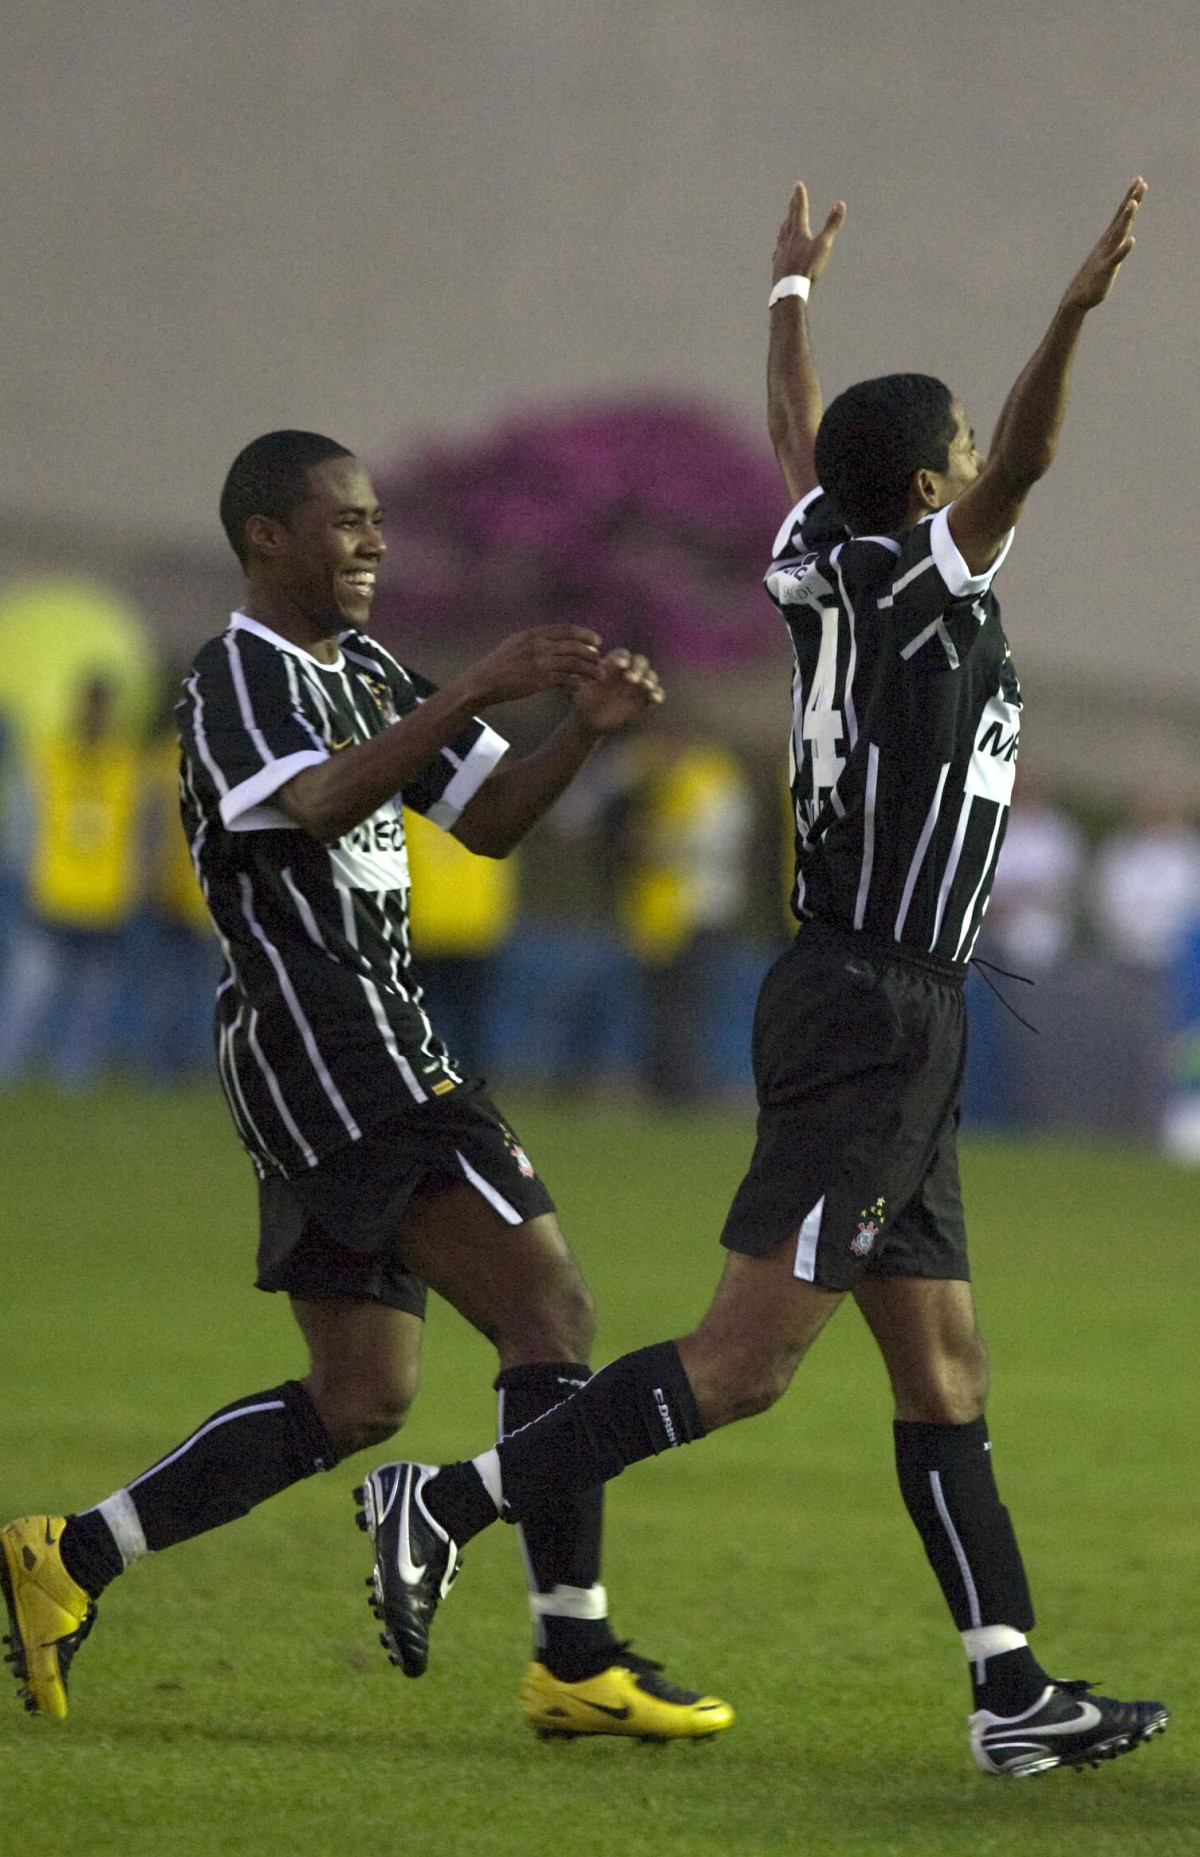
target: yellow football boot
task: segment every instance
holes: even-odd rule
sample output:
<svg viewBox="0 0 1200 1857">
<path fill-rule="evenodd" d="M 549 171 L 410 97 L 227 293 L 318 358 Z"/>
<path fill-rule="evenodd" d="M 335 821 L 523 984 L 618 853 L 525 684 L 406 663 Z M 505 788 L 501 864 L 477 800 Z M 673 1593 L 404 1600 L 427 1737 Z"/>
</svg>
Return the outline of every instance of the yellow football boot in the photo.
<svg viewBox="0 0 1200 1857">
<path fill-rule="evenodd" d="M 66 1517 L 41 1515 L 19 1518 L 0 1528 L 0 1582 L 9 1613 L 10 1635 L 3 1641 L 10 1647 L 4 1660 L 12 1666 L 26 1710 L 57 1721 L 67 1716 L 67 1676 L 72 1657 L 92 1627 L 97 1609 L 87 1593 L 68 1575 L 57 1548 Z"/>
<path fill-rule="evenodd" d="M 667 1681 L 659 1673 L 663 1666 L 633 1654 L 621 1645 L 617 1659 L 601 1674 L 576 1683 L 560 1681 L 541 1662 L 530 1663 L 518 1695 L 527 1720 L 541 1739 L 572 1738 L 583 1735 L 611 1735 L 633 1737 L 646 1741 L 707 1738 L 730 1726 L 735 1714 L 729 1704 L 712 1696 L 693 1694 Z"/>
</svg>

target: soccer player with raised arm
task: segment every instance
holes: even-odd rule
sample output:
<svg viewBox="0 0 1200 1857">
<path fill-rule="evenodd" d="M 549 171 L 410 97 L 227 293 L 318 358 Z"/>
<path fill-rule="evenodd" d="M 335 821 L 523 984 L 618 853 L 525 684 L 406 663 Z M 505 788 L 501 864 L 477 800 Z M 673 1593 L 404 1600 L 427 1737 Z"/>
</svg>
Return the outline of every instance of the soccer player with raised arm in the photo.
<svg viewBox="0 0 1200 1857">
<path fill-rule="evenodd" d="M 904 373 L 853 385 L 824 411 L 808 340 L 806 297 L 824 269 L 845 214 L 839 203 L 814 237 L 799 185 L 776 246 L 769 358 L 769 426 L 795 507 L 782 526 L 766 582 L 794 642 L 792 778 L 796 826 L 795 945 L 774 964 L 761 987 L 752 1040 L 759 1110 L 756 1147 L 721 1234 L 729 1254 L 711 1306 L 693 1333 L 620 1357 L 552 1412 L 472 1460 L 439 1469 L 413 1464 L 381 1466 L 363 1488 L 386 1610 L 395 1631 L 421 1637 L 470 1537 L 499 1517 L 518 1522 L 554 1497 L 591 1488 L 633 1463 L 770 1407 L 841 1302 L 852 1295 L 879 1346 L 894 1390 L 896 1466 L 902 1495 L 961 1636 L 973 1688 L 970 1748 L 985 1774 L 1028 1775 L 1123 1754 L 1166 1726 L 1161 1703 L 1117 1701 L 1047 1675 L 1026 1639 L 1035 1619 L 1017 1539 L 994 1480 L 984 1408 L 989 1368 L 971 1297 L 955 1143 L 966 1044 L 962 985 L 988 896 L 1012 790 L 1021 698 L 992 585 L 1029 492 L 1052 464 L 1077 345 L 1088 314 L 1104 302 L 1128 253 L 1145 183 L 1137 179 L 1066 291 L 1043 340 L 1009 393 L 985 462 L 962 406 L 939 380 Z"/>
<path fill-rule="evenodd" d="M 215 1022 L 219 1073 L 236 1129 L 257 1170 L 260 1203 L 259 1288 L 286 1293 L 312 1359 L 308 1375 L 234 1400 L 97 1507 L 73 1516 L 25 1516 L 0 1530 L 0 1574 L 10 1617 L 9 1659 L 31 1712 L 63 1718 L 70 1660 L 91 1627 L 100 1593 L 131 1562 L 232 1520 L 295 1482 L 393 1434 L 415 1394 L 426 1287 L 433 1287 L 498 1348 L 501 1430 L 522 1428 L 587 1380 L 593 1322 L 590 1297 L 543 1186 L 510 1125 L 436 1035 L 410 968 L 403 805 L 421 813 L 480 854 L 504 857 L 562 793 L 601 739 L 651 715 L 663 694 L 649 662 L 568 623 L 516 632 L 440 689 L 399 664 L 366 630 L 383 550 L 382 514 L 367 472 L 344 447 L 316 434 L 282 430 L 257 439 L 234 460 L 220 500 L 223 527 L 246 572 L 245 600 L 226 631 L 199 651 L 179 705 L 184 827 L 225 958 Z M 602 1492 L 595 1488 L 554 1497 L 523 1525 L 536 1647 L 520 1696 L 531 1727 L 665 1739 L 710 1736 L 733 1720 L 728 1704 L 679 1688 L 612 1635 L 600 1572 Z M 567 718 L 531 755 L 500 765 L 507 745 L 475 712 L 556 687 L 571 693 Z M 394 1659 L 412 1677 L 425 1670 L 424 1645 L 393 1627 L 382 1568 L 375 1597 Z"/>
</svg>

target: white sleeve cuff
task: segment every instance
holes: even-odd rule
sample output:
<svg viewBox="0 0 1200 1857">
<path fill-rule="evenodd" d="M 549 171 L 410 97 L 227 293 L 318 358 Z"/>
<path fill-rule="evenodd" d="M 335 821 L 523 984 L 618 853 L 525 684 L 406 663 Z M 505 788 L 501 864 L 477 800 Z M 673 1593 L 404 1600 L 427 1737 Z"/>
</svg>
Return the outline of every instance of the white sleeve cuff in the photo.
<svg viewBox="0 0 1200 1857">
<path fill-rule="evenodd" d="M 824 494 L 822 486 L 818 483 L 789 512 L 779 530 L 772 547 L 772 559 L 777 558 L 787 543 L 793 529 L 801 520 L 808 507 L 818 498 Z"/>
<path fill-rule="evenodd" d="M 1010 529 L 1003 541 L 995 559 L 982 574 L 972 575 L 949 530 L 949 512 L 953 504 L 937 510 L 930 522 L 930 540 L 933 559 L 952 597 L 961 598 L 978 595 L 986 591 L 1006 557 L 1011 545 L 1014 531 Z"/>
<path fill-rule="evenodd" d="M 280 808 L 264 803 L 302 769 L 324 763 L 330 756 L 314 749 L 300 751 L 270 762 L 257 773 L 224 794 L 220 802 L 221 821 L 229 831 L 248 831 L 270 829 L 299 829 L 294 821 Z"/>
<path fill-rule="evenodd" d="M 447 831 L 452 829 L 466 806 L 507 750 L 509 742 L 485 724 L 482 733 L 467 756 L 461 762 L 441 796 L 431 804 L 425 815 L 432 823 Z"/>
</svg>

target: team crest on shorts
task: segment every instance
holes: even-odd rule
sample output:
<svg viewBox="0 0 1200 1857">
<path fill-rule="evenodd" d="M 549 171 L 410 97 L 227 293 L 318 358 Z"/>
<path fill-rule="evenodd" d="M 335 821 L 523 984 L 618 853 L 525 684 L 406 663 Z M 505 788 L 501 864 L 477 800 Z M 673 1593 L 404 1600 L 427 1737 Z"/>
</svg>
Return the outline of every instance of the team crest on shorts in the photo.
<svg viewBox="0 0 1200 1857">
<path fill-rule="evenodd" d="M 854 1255 L 864 1257 L 869 1254 L 882 1230 L 885 1220 L 885 1199 L 881 1196 L 868 1208 L 861 1212 L 857 1229 L 849 1247 Z"/>
<path fill-rule="evenodd" d="M 535 1170 L 523 1148 L 512 1135 L 508 1134 L 506 1138 L 506 1144 L 522 1175 L 528 1178 L 533 1178 Z"/>
</svg>

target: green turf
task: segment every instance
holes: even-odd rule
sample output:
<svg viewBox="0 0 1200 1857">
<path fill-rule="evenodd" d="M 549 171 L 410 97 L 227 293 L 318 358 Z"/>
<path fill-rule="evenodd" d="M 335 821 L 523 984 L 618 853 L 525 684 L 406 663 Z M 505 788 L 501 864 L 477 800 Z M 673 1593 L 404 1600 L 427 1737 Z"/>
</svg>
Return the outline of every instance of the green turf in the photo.
<svg viewBox="0 0 1200 1857">
<path fill-rule="evenodd" d="M 473 1543 L 464 1576 L 436 1627 L 434 1667 L 420 1684 L 407 1683 L 384 1662 L 364 1600 L 365 1544 L 352 1525 L 349 1467 L 293 1490 L 236 1526 L 139 1566 L 105 1598 L 98 1628 L 75 1665 L 72 1718 L 63 1729 L 26 1719 L 14 1702 L 0 1716 L 0 1852 L 300 1856 L 352 1851 L 506 1857 L 742 1857 L 779 1851 L 881 1857 L 1190 1857 L 1199 1850 L 1195 1366 L 1200 1178 L 1136 1154 L 1028 1146 L 973 1146 L 964 1159 L 978 1293 L 996 1371 L 991 1423 L 1001 1484 L 1017 1519 L 1042 1620 L 1036 1643 L 1054 1670 L 1173 1705 L 1169 1735 L 1099 1772 L 1003 1784 L 978 1777 L 967 1757 L 962 1656 L 894 1487 L 884 1378 L 853 1309 L 843 1311 L 774 1412 L 625 1476 L 611 1491 L 607 1576 L 617 1624 L 680 1678 L 729 1696 L 737 1725 L 711 1746 L 538 1745 L 511 1700 L 527 1651 L 517 1541 L 501 1528 Z M 254 1224 L 251 1179 L 212 1092 L 154 1096 L 118 1089 L 74 1105 L 34 1091 L 0 1100 L 5 1239 L 0 1264 L 0 1511 L 81 1506 L 108 1493 L 220 1404 L 302 1369 L 285 1304 L 246 1288 Z M 596 1290 L 602 1318 L 598 1358 L 686 1327 L 702 1309 L 720 1260 L 714 1238 L 750 1139 L 741 1122 L 530 1110 L 517 1118 Z M 493 1426 L 489 1350 L 441 1307 L 430 1320 L 424 1387 L 405 1439 L 409 1454 L 436 1458 L 482 1447 Z"/>
</svg>

